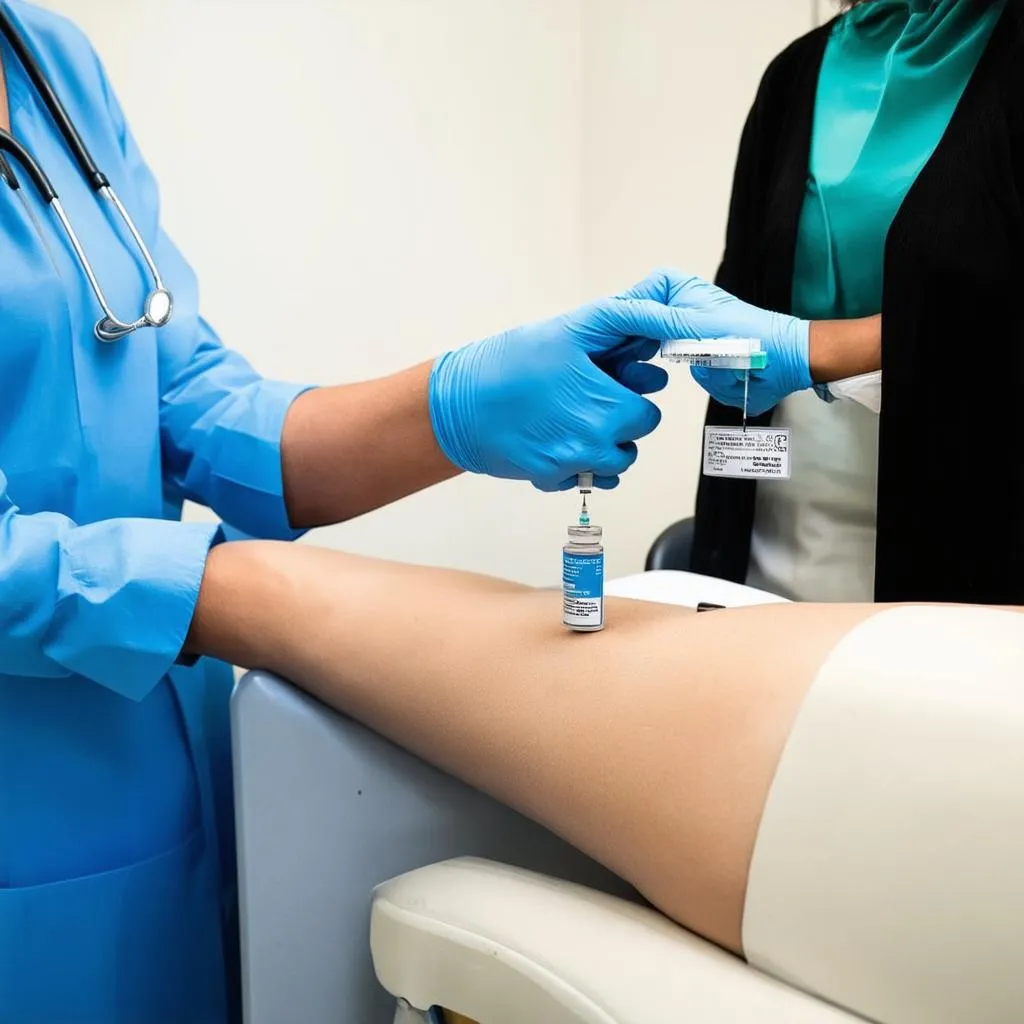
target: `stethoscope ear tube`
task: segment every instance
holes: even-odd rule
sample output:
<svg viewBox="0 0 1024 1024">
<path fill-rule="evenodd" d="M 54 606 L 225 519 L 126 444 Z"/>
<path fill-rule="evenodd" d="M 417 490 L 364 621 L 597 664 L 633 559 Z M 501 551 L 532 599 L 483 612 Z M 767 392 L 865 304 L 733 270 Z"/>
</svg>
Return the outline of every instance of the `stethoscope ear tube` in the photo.
<svg viewBox="0 0 1024 1024">
<path fill-rule="evenodd" d="M 0 152 L 5 152 L 14 157 L 26 173 L 45 202 L 49 204 L 58 198 L 56 192 L 47 176 L 28 151 L 15 139 L 8 133 L 0 129 Z M 7 182 L 12 189 L 16 189 L 20 186 L 15 177 Z"/>
<path fill-rule="evenodd" d="M 13 190 L 17 191 L 20 187 L 20 183 L 16 176 L 12 166 L 5 157 L 2 151 L 0 151 L 0 179 Z"/>
<path fill-rule="evenodd" d="M 109 185 L 107 178 L 99 169 L 63 105 L 41 71 L 38 63 L 12 22 L 9 14 L 0 2 L 0 28 L 48 110 L 91 188 L 96 191 Z"/>
</svg>

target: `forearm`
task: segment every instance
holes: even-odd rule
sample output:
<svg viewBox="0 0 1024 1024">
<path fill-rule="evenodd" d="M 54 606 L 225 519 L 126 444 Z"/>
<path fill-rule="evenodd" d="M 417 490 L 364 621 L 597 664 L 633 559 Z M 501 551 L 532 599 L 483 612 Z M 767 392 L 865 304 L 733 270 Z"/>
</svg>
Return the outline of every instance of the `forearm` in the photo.
<svg viewBox="0 0 1024 1024">
<path fill-rule="evenodd" d="M 390 562 L 305 546 L 270 542 L 245 542 L 217 546 L 210 555 L 186 648 L 189 653 L 213 656 L 241 667 L 268 669 L 299 685 L 332 706 L 460 775 L 467 749 L 476 751 L 469 761 L 487 765 L 486 728 L 475 716 L 489 716 L 501 691 L 491 685 L 508 672 L 516 673 L 539 654 L 534 635 L 535 591 L 522 585 L 474 574 Z M 551 638 L 560 635 L 556 607 L 552 604 Z M 466 688 L 490 694 L 475 704 Z M 466 739 L 479 734 L 483 747 Z"/>
<path fill-rule="evenodd" d="M 827 383 L 879 370 L 881 366 L 881 349 L 882 317 L 878 316 L 856 319 L 812 322 L 810 329 L 810 362 L 811 376 L 815 383 Z"/>
<path fill-rule="evenodd" d="M 375 381 L 319 389 L 303 393 L 292 405 L 285 420 L 281 452 L 285 496 L 290 522 L 299 529 L 348 520 L 456 475 L 459 471 L 444 455 L 435 441 L 428 408 L 428 387 L 431 365 L 427 363 Z"/>
<path fill-rule="evenodd" d="M 256 541 L 224 544 L 211 550 L 186 647 L 187 653 L 213 656 L 240 666 L 268 668 L 300 683 L 326 664 L 348 665 L 360 676 L 377 672 L 382 661 L 390 669 L 420 645 L 425 650 L 446 644 L 447 634 L 462 628 L 460 613 L 481 608 L 480 597 L 528 593 L 531 589 L 512 582 L 469 573 L 408 565 L 288 543 Z M 448 622 L 439 634 L 441 620 Z"/>
</svg>

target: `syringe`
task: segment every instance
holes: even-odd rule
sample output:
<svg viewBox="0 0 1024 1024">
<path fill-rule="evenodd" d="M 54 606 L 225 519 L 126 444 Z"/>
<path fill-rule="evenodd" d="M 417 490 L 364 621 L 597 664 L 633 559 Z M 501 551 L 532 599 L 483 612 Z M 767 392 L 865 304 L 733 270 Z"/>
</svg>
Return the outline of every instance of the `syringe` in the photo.
<svg viewBox="0 0 1024 1024">
<path fill-rule="evenodd" d="M 742 425 L 744 434 L 747 429 L 750 371 L 766 369 L 767 355 L 759 339 L 726 338 L 722 339 L 702 340 L 676 339 L 663 342 L 661 348 L 661 357 L 667 360 L 705 368 L 738 370 L 744 372 L 744 388 Z"/>
<path fill-rule="evenodd" d="M 694 366 L 719 369 L 750 370 L 763 370 L 767 365 L 767 355 L 758 339 L 725 338 L 706 340 L 675 339 L 662 342 L 660 353 L 661 358 Z"/>
</svg>

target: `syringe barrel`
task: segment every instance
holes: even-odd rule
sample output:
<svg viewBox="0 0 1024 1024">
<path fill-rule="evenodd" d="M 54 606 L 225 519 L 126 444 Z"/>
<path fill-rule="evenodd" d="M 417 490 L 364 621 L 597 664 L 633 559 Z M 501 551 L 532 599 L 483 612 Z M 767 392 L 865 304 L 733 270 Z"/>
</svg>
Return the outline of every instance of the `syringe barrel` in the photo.
<svg viewBox="0 0 1024 1024">
<path fill-rule="evenodd" d="M 660 351 L 661 358 L 669 361 L 682 363 L 692 366 L 740 370 L 761 370 L 767 366 L 767 355 L 759 339 L 724 338 L 702 340 L 674 339 L 663 342 Z"/>
</svg>

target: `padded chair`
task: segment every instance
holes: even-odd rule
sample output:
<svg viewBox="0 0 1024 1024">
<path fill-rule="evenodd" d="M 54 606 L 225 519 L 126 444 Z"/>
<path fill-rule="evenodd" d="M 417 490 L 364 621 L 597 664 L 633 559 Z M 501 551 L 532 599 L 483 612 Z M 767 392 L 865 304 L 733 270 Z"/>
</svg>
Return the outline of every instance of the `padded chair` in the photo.
<svg viewBox="0 0 1024 1024">
<path fill-rule="evenodd" d="M 424 867 L 378 886 L 375 893 L 369 939 L 379 982 L 399 1000 L 394 1024 L 434 1024 L 440 1017 L 432 1008 L 443 1005 L 480 1024 L 855 1024 L 860 1019 L 777 981 L 679 927 L 648 907 L 561 879 L 486 860 L 461 858 Z"/>
<path fill-rule="evenodd" d="M 667 570 L 689 571 L 694 538 L 695 519 L 691 517 L 674 523 L 661 533 L 650 548 L 645 565 L 646 572 Z"/>
</svg>

